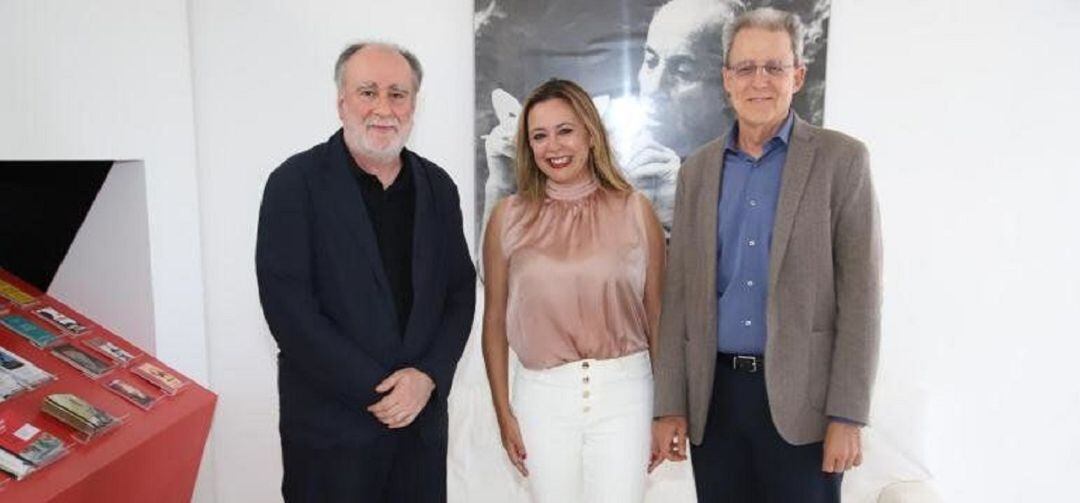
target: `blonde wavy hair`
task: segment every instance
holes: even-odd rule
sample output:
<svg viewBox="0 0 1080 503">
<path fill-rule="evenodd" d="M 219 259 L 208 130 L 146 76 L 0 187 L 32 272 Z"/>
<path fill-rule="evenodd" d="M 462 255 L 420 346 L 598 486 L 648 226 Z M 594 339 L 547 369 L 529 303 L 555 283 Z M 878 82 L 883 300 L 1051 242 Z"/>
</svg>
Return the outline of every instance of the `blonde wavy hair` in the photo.
<svg viewBox="0 0 1080 503">
<path fill-rule="evenodd" d="M 603 188 L 619 192 L 628 192 L 632 190 L 632 186 L 622 175 L 616 164 L 606 131 L 599 114 L 588 93 L 574 82 L 560 79 L 551 79 L 534 89 L 524 103 L 519 118 L 516 136 L 516 174 L 518 195 L 529 201 L 541 201 L 544 195 L 547 177 L 538 166 L 529 143 L 528 126 L 528 117 L 532 108 L 540 103 L 555 99 L 562 100 L 570 106 L 581 121 L 589 135 L 589 146 L 588 167 Z"/>
</svg>

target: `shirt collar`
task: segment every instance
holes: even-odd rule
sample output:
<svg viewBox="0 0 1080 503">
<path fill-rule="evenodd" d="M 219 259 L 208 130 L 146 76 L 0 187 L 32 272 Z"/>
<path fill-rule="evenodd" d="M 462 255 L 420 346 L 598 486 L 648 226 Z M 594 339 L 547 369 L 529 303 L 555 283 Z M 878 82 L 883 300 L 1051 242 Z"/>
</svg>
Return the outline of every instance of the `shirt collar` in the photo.
<svg viewBox="0 0 1080 503">
<path fill-rule="evenodd" d="M 412 184 L 412 175 L 410 171 L 411 158 L 406 148 L 402 148 L 400 156 L 401 162 L 401 168 L 398 175 L 389 187 L 383 188 L 382 184 L 376 176 L 365 171 L 358 165 L 346 146 L 343 144 L 345 151 L 345 156 L 348 161 L 349 167 L 357 179 L 365 186 L 371 189 L 387 192 L 401 190 L 407 190 Z"/>
<path fill-rule="evenodd" d="M 772 143 L 778 140 L 785 145 L 788 145 L 794 121 L 794 111 L 790 109 L 788 115 L 784 122 L 767 144 Z M 736 121 L 726 141 L 725 149 L 734 152 L 739 152 L 738 146 L 736 140 L 738 136 L 738 122 Z"/>
</svg>

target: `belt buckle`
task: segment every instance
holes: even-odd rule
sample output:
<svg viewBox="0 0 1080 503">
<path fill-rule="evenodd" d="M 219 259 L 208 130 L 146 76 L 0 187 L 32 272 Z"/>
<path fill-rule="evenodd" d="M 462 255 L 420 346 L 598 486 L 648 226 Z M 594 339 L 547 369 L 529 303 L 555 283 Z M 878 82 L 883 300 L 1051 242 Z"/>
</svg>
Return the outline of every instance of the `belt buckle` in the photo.
<svg viewBox="0 0 1080 503">
<path fill-rule="evenodd" d="M 740 362 L 749 362 L 749 368 L 747 371 L 751 373 L 755 373 L 759 371 L 758 358 L 754 356 L 737 355 L 733 357 L 732 363 L 732 367 L 734 370 L 738 370 L 741 368 L 739 366 Z"/>
</svg>

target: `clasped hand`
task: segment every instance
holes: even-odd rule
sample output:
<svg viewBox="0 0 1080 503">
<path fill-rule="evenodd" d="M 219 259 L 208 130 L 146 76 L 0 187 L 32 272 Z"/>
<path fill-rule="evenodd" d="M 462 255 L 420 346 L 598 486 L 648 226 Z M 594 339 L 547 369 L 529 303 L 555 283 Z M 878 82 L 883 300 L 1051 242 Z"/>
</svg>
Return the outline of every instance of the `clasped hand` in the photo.
<svg viewBox="0 0 1080 503">
<path fill-rule="evenodd" d="M 688 424 L 685 416 L 665 416 L 654 419 L 652 426 L 652 447 L 648 469 L 650 473 L 666 460 L 675 461 L 683 461 L 687 459 L 687 451 L 688 447 L 687 438 Z"/>
<path fill-rule="evenodd" d="M 388 393 L 377 402 L 367 408 L 377 419 L 391 429 L 402 428 L 411 424 L 427 404 L 435 387 L 433 380 L 423 372 L 411 367 L 397 370 L 377 385 L 375 391 L 379 393 Z"/>
<path fill-rule="evenodd" d="M 862 451 L 859 425 L 833 421 L 828 426 L 823 448 L 822 471 L 828 473 L 841 473 L 858 466 L 862 463 Z M 654 420 L 652 428 L 652 449 L 648 471 L 650 472 L 666 460 L 673 461 L 682 461 L 686 459 L 687 449 L 687 419 L 683 416 L 664 416 Z"/>
</svg>

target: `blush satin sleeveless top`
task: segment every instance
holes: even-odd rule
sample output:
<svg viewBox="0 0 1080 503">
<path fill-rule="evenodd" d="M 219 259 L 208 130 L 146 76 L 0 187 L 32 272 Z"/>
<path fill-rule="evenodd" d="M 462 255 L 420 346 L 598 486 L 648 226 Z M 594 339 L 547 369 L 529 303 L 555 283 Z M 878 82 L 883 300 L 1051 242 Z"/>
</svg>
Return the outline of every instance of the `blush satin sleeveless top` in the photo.
<svg viewBox="0 0 1080 503">
<path fill-rule="evenodd" d="M 605 359 L 621 357 L 645 350 L 648 346 L 648 324 L 644 301 L 648 249 L 643 218 L 644 196 L 638 193 L 617 193 L 601 188 L 596 179 L 590 178 L 582 182 L 564 185 L 547 180 L 546 196 L 539 206 L 512 195 L 503 214 L 501 243 L 508 265 L 508 289 L 506 327 L 509 344 L 526 368 L 538 370 L 584 359 Z"/>
</svg>

